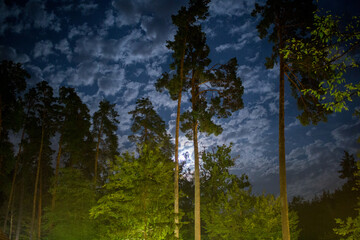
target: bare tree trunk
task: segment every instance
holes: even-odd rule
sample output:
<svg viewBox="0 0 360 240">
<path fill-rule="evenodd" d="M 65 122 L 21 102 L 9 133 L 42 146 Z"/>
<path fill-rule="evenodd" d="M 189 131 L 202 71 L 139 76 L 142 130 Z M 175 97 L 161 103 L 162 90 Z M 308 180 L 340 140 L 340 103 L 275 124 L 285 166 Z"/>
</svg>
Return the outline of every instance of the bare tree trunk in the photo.
<svg viewBox="0 0 360 240">
<path fill-rule="evenodd" d="M 179 134 L 180 116 L 181 100 L 182 94 L 182 90 L 180 90 L 178 96 L 177 114 L 176 121 L 175 145 L 175 159 L 174 188 L 174 208 L 175 220 L 174 218 L 175 224 L 175 229 L 174 231 L 176 240 L 177 239 L 179 239 L 179 158 L 178 154 L 179 142 Z"/>
<path fill-rule="evenodd" d="M 11 212 L 10 220 L 10 224 L 9 235 L 9 239 L 11 240 L 12 238 L 14 218 L 14 204 L 15 200 L 14 200 L 13 200 L 11 205 L 11 209 L 10 214 Z M 13 197 L 15 199 L 15 193 Z"/>
<path fill-rule="evenodd" d="M 17 153 L 17 158 L 13 175 L 12 184 L 10 193 L 8 203 L 6 212 L 5 217 L 4 226 L 3 230 L 5 234 L 6 231 L 6 227 L 8 218 L 8 214 L 10 207 L 11 206 L 14 192 L 15 185 L 17 173 L 19 166 L 20 158 L 20 154 L 22 149 L 22 145 L 25 133 L 25 123 L 24 126 L 22 130 L 22 134 L 19 146 L 18 155 Z"/>
<path fill-rule="evenodd" d="M 42 133 L 40 146 L 39 155 L 38 159 L 36 176 L 35 183 L 34 191 L 33 204 L 32 215 L 30 227 L 30 235 L 29 239 L 32 240 L 34 230 L 34 226 L 36 209 L 36 205 L 37 195 L 39 180 L 40 171 L 42 154 L 43 148 L 44 136 L 45 128 L 43 123 L 42 125 Z"/>
<path fill-rule="evenodd" d="M 23 206 L 24 190 L 24 180 L 22 177 L 21 184 L 21 190 L 19 204 L 19 210 L 17 224 L 15 240 L 19 240 L 21 228 L 22 217 L 23 213 Z"/>
<path fill-rule="evenodd" d="M 41 230 L 42 214 L 42 184 L 43 186 L 42 181 L 42 171 L 41 169 L 40 176 L 40 180 L 39 193 L 38 210 L 38 224 L 37 239 L 40 240 L 41 238 Z"/>
<path fill-rule="evenodd" d="M 279 164 L 280 186 L 280 194 L 281 208 L 282 230 L 282 240 L 290 240 L 290 234 L 288 212 L 287 189 L 286 179 L 285 144 L 285 131 L 284 104 L 285 100 L 284 93 L 284 60 L 283 55 L 284 54 L 280 53 L 280 69 L 279 104 Z M 283 42 L 281 34 L 281 30 L 278 30 L 278 34 L 280 46 L 279 46 L 281 50 L 283 47 Z"/>
<path fill-rule="evenodd" d="M 195 167 L 195 180 L 194 178 L 195 184 L 195 240 L 200 240 L 201 238 L 201 232 L 200 211 L 200 174 L 199 163 L 198 142 L 198 137 L 197 139 L 198 129 L 197 122 L 195 122 L 193 128 L 193 141 L 194 147 Z"/>
<path fill-rule="evenodd" d="M 59 142 L 58 153 L 57 155 L 56 168 L 55 172 L 54 187 L 52 199 L 52 208 L 50 209 L 54 210 L 55 206 L 56 196 L 56 192 L 58 183 L 58 179 L 59 169 L 60 161 L 62 150 L 62 137 L 61 135 Z"/>
<path fill-rule="evenodd" d="M 100 145 L 102 130 L 103 126 L 103 122 L 101 120 L 100 128 L 98 134 L 98 139 L 96 147 L 96 156 L 95 161 L 94 178 L 94 188 L 96 188 L 97 180 L 97 170 L 98 166 L 99 150 Z"/>
<path fill-rule="evenodd" d="M 179 239 L 179 157 L 178 153 L 179 143 L 179 133 L 181 106 L 182 93 L 183 77 L 184 59 L 186 47 L 186 39 L 185 37 L 183 44 L 183 51 L 181 59 L 180 70 L 180 83 L 181 87 L 179 91 L 178 97 L 177 112 L 176 122 L 175 143 L 175 157 L 174 190 L 174 210 L 175 218 L 174 220 L 175 224 L 175 228 L 174 232 L 175 236 L 175 239 Z"/>
<path fill-rule="evenodd" d="M 3 230 L 5 234 L 6 230 L 6 226 L 8 217 L 8 214 L 11 203 L 13 197 L 12 196 L 14 192 L 14 190 L 16 179 L 18 169 L 20 162 L 20 156 L 22 149 L 23 142 L 25 134 L 25 130 L 26 124 L 30 110 L 30 109 L 32 105 L 32 101 L 29 101 L 27 107 L 27 111 L 25 119 L 23 126 L 20 143 L 19 142 L 19 147 L 14 171 L 13 176 L 11 189 L 8 203 L 7 208 L 5 215 L 4 227 Z"/>
</svg>

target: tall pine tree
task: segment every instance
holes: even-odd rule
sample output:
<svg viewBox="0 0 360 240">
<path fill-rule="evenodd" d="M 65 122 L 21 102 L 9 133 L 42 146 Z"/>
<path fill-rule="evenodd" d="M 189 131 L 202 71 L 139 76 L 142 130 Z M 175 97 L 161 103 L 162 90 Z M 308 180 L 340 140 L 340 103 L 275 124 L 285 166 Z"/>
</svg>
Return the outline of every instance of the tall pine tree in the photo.
<svg viewBox="0 0 360 240">
<path fill-rule="evenodd" d="M 262 18 L 257 26 L 260 38 L 264 38 L 268 36 L 269 41 L 273 43 L 273 51 L 271 57 L 267 58 L 266 65 L 267 68 L 273 68 L 279 57 L 280 74 L 279 78 L 279 158 L 280 192 L 282 219 L 282 235 L 283 239 L 289 240 L 290 236 L 288 210 L 286 179 L 285 148 L 285 136 L 284 132 L 285 128 L 284 107 L 285 100 L 284 91 L 284 80 L 287 73 L 287 65 L 283 53 L 279 50 L 284 48 L 287 40 L 295 37 L 298 38 L 304 37 L 306 34 L 307 27 L 311 26 L 313 18 L 312 12 L 316 9 L 311 0 L 301 1 L 303 0 L 267 0 L 264 6 L 260 6 L 259 4 L 255 4 L 255 8 L 252 13 L 253 16 L 260 14 Z M 312 118 L 313 114 L 308 114 L 307 117 Z"/>
<path fill-rule="evenodd" d="M 99 164 L 103 168 L 99 171 L 103 171 L 107 161 L 112 161 L 115 159 L 115 155 L 118 155 L 117 149 L 118 145 L 116 132 L 118 127 L 116 126 L 119 122 L 117 118 L 119 116 L 115 109 L 115 104 L 111 104 L 106 100 L 102 100 L 99 104 L 99 110 L 94 113 L 93 118 L 93 133 L 96 140 L 96 148 L 94 168 L 94 177 L 93 175 L 94 183 L 95 188 L 98 182 L 99 170 L 98 168 Z"/>
</svg>

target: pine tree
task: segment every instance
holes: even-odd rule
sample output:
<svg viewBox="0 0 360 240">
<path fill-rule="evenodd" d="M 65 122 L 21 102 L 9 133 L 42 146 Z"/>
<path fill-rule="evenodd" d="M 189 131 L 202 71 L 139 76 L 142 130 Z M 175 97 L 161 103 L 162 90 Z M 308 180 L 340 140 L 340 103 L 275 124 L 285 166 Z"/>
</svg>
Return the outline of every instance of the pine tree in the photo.
<svg viewBox="0 0 360 240">
<path fill-rule="evenodd" d="M 65 87 L 61 87 L 59 90 L 59 95 L 58 102 L 59 106 L 58 115 L 59 115 L 57 124 L 60 135 L 56 160 L 55 178 L 53 191 L 52 208 L 55 206 L 57 177 L 58 177 L 60 162 L 61 157 L 65 155 L 67 159 L 66 165 L 70 167 L 77 166 L 81 166 L 81 164 L 84 160 L 82 155 L 85 150 L 90 150 L 91 146 L 89 147 L 85 140 L 90 137 L 90 117 L 89 110 L 85 104 L 81 100 L 73 88 Z"/>
<path fill-rule="evenodd" d="M 55 133 L 54 120 L 55 116 L 54 109 L 55 99 L 53 96 L 53 89 L 49 86 L 47 82 L 44 81 L 37 84 L 35 90 L 35 104 L 33 110 L 30 114 L 31 114 L 31 121 L 30 125 L 32 129 L 29 129 L 29 135 L 38 136 L 39 143 L 38 148 L 39 148 L 38 152 L 37 163 L 35 178 L 33 201 L 31 222 L 30 227 L 30 234 L 29 238 L 32 239 L 33 237 L 35 222 L 36 206 L 38 200 L 41 207 L 41 193 L 39 201 L 37 195 L 42 192 L 42 181 L 41 176 L 46 175 L 40 171 L 46 168 L 46 163 L 42 161 L 50 157 L 51 157 L 52 152 L 49 146 L 50 144 L 50 137 Z M 37 238 L 40 239 L 41 212 L 41 208 L 38 207 L 38 233 Z"/>
<path fill-rule="evenodd" d="M 146 145 L 146 146 L 150 147 L 155 146 L 159 147 L 166 157 L 171 158 L 173 150 L 173 146 L 170 141 L 170 135 L 166 132 L 166 128 L 165 123 L 161 118 L 155 111 L 151 102 L 148 98 L 141 98 L 136 101 L 136 108 L 128 113 L 132 115 L 133 123 L 131 129 L 134 134 L 129 136 L 129 140 L 142 146 Z"/>
<path fill-rule="evenodd" d="M 96 188 L 99 174 L 98 168 L 99 162 L 101 159 L 100 165 L 103 169 L 107 161 L 113 161 L 116 155 L 118 155 L 117 149 L 118 145 L 116 132 L 117 130 L 117 125 L 119 122 L 117 119 L 119 115 L 118 114 L 115 109 L 115 104 L 110 104 L 108 101 L 104 100 L 99 103 L 99 110 L 93 114 L 93 133 L 96 138 L 96 149 L 94 175 L 94 185 Z"/>
<path fill-rule="evenodd" d="M 172 50 L 173 52 L 172 56 L 174 61 L 170 66 L 171 70 L 176 70 L 176 72 L 172 77 L 168 73 L 164 73 L 161 78 L 157 80 L 156 87 L 158 91 L 162 91 L 164 88 L 168 90 L 172 100 L 177 100 L 176 128 L 175 133 L 175 165 L 174 188 L 174 195 L 175 231 L 174 229 L 175 238 L 179 239 L 179 225 L 180 221 L 179 216 L 179 158 L 178 154 L 179 142 L 180 115 L 182 94 L 184 85 L 184 75 L 189 71 L 184 64 L 185 56 L 190 41 L 189 34 L 196 25 L 197 20 L 204 20 L 208 14 L 208 1 L 190 1 L 189 8 L 183 7 L 179 10 L 177 15 L 172 15 L 172 21 L 174 25 L 178 27 L 178 29 L 174 37 L 174 41 L 167 41 L 167 48 Z"/>
<path fill-rule="evenodd" d="M 259 13 L 262 17 L 257 27 L 260 38 L 264 38 L 268 36 L 269 41 L 274 43 L 273 50 L 271 57 L 267 59 L 265 66 L 268 68 L 273 68 L 275 63 L 279 57 L 280 70 L 279 93 L 279 158 L 280 192 L 282 215 L 282 235 L 283 239 L 289 240 L 290 238 L 287 195 L 286 184 L 285 148 L 285 136 L 284 132 L 285 128 L 284 107 L 285 100 L 284 91 L 284 82 L 285 76 L 289 71 L 289 66 L 285 60 L 283 52 L 278 50 L 285 48 L 286 41 L 295 37 L 297 38 L 305 36 L 307 27 L 311 26 L 313 18 L 311 13 L 316 9 L 311 0 L 304 1 L 296 0 L 267 0 L 267 2 L 262 6 L 255 4 L 255 8 L 251 15 L 255 16 Z M 306 114 L 305 119 L 312 118 L 313 114 Z M 300 82 L 296 83 L 292 82 L 294 86 L 302 84 Z M 291 77 L 287 79 L 291 81 Z M 318 120 L 318 117 L 313 119 Z"/>
</svg>

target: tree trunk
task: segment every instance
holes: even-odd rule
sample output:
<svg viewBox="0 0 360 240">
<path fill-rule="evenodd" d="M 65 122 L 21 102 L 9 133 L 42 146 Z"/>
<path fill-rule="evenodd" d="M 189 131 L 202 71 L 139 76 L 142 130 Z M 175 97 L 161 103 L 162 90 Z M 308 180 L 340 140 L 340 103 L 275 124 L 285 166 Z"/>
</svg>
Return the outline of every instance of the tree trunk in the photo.
<svg viewBox="0 0 360 240">
<path fill-rule="evenodd" d="M 14 191 L 16 179 L 18 169 L 20 160 L 20 154 L 22 149 L 22 145 L 25 133 L 25 123 L 22 132 L 21 140 L 19 146 L 15 167 L 13 175 L 12 184 L 10 193 L 8 203 L 6 212 L 5 217 L 4 226 L 3 230 L 5 234 L 6 231 L 6 226 L 8 218 L 8 213 L 10 209 L 12 202 Z"/>
<path fill-rule="evenodd" d="M 19 204 L 19 210 L 17 224 L 15 240 L 19 240 L 20 236 L 21 226 L 23 211 L 23 205 L 24 191 L 25 187 L 24 186 L 24 180 L 22 177 L 21 184 L 21 190 Z"/>
<path fill-rule="evenodd" d="M 195 167 L 195 177 L 194 182 L 195 180 L 195 240 L 200 240 L 201 238 L 201 233 L 200 212 L 200 174 L 199 163 L 198 142 L 197 135 L 198 129 L 197 122 L 193 124 L 193 141 L 194 147 Z"/>
<path fill-rule="evenodd" d="M 56 166 L 54 182 L 54 187 L 52 199 L 52 205 L 51 209 L 54 210 L 55 206 L 56 197 L 56 193 L 58 181 L 59 168 L 61 155 L 62 151 L 62 137 L 61 135 L 59 142 L 58 152 L 57 157 Z"/>
<path fill-rule="evenodd" d="M 42 214 L 42 184 L 43 186 L 42 181 L 42 170 L 40 173 L 40 179 L 39 194 L 38 211 L 38 224 L 37 239 L 40 240 L 41 238 L 41 230 Z"/>
<path fill-rule="evenodd" d="M 174 218 L 175 225 L 174 235 L 175 233 L 175 239 L 179 239 L 179 158 L 178 154 L 179 142 L 179 133 L 181 105 L 182 93 L 183 75 L 184 59 L 186 47 L 186 37 L 184 41 L 183 51 L 181 59 L 180 70 L 180 85 L 181 85 L 178 96 L 177 113 L 176 122 L 175 143 L 175 157 L 174 190 L 174 209 L 175 219 Z"/>
<path fill-rule="evenodd" d="M 12 201 L 11 208 L 10 224 L 9 233 L 9 239 L 12 239 L 13 228 L 14 214 L 14 202 L 16 201 Z M 15 193 L 13 197 L 15 200 Z"/>
<path fill-rule="evenodd" d="M 279 100 L 279 164 L 280 186 L 280 193 L 281 209 L 282 231 L 282 240 L 290 240 L 290 235 L 288 213 L 287 188 L 286 183 L 286 173 L 285 150 L 285 131 L 284 104 L 285 100 L 284 93 L 284 60 L 283 55 L 284 54 L 280 53 L 280 69 Z M 278 33 L 280 48 L 281 50 L 283 47 L 283 42 L 281 32 L 279 28 Z"/>
<path fill-rule="evenodd" d="M 195 195 L 195 205 L 194 220 L 195 240 L 201 240 L 201 236 L 200 209 L 200 174 L 199 164 L 198 141 L 198 120 L 193 117 L 192 129 L 193 135 L 194 153 L 195 177 L 194 175 Z M 192 111 L 195 112 L 197 111 L 197 99 L 199 90 L 195 83 L 195 76 L 193 71 L 191 80 L 192 86 L 191 93 L 192 97 L 191 102 L 192 100 Z"/>
<path fill-rule="evenodd" d="M 29 101 L 27 107 L 27 111 L 22 131 L 21 138 L 18 151 L 17 156 L 15 167 L 13 175 L 11 190 L 10 192 L 9 199 L 6 212 L 5 214 L 4 229 L 4 234 L 6 231 L 6 226 L 8 217 L 8 213 L 10 208 L 11 202 L 13 197 L 12 196 L 14 192 L 14 190 L 16 179 L 18 169 L 20 161 L 20 155 L 25 134 L 25 130 L 26 124 L 30 110 L 30 109 L 32 105 L 32 101 Z"/>
<path fill-rule="evenodd" d="M 99 148 L 101 137 L 103 125 L 102 119 L 101 121 L 100 128 L 98 134 L 98 139 L 96 149 L 95 167 L 94 172 L 94 188 L 96 188 L 97 178 L 98 159 L 99 157 Z"/>
<path fill-rule="evenodd" d="M 37 195 L 39 180 L 40 171 L 42 154 L 43 149 L 44 135 L 45 130 L 44 123 L 42 125 L 42 131 L 40 147 L 38 160 L 37 165 L 37 169 L 35 183 L 34 191 L 33 204 L 32 215 L 30 227 L 30 238 L 28 239 L 32 240 L 34 230 L 34 226 L 36 209 L 36 205 Z"/>
<path fill-rule="evenodd" d="M 182 90 L 180 90 L 178 96 L 177 114 L 176 121 L 175 145 L 175 159 L 174 188 L 174 208 L 175 220 L 174 218 L 175 224 L 175 229 L 174 231 L 176 240 L 177 239 L 179 239 L 179 158 L 178 154 L 179 142 L 179 134 L 180 116 L 181 100 L 182 94 Z"/>
</svg>

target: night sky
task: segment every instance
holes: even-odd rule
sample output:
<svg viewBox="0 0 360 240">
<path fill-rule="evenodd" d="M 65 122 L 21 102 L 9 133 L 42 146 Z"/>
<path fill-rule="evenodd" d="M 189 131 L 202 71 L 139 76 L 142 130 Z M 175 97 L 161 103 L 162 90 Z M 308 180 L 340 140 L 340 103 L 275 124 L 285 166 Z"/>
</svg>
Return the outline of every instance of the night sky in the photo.
<svg viewBox="0 0 360 240">
<path fill-rule="evenodd" d="M 176 30 L 171 21 L 171 15 L 176 13 L 188 1 L 152 0 L 79 1 L 66 0 L 28 1 L 6 1 L 0 0 L 0 60 L 6 59 L 23 63 L 24 68 L 32 75 L 27 87 L 33 87 L 38 81 L 47 80 L 57 93 L 59 86 L 69 86 L 74 87 L 93 114 L 102 98 L 116 104 L 116 108 L 120 115 L 120 122 L 118 131 L 120 152 L 135 148 L 130 145 L 127 137 L 130 133 L 131 120 L 128 112 L 134 109 L 136 98 L 149 97 L 156 109 L 168 124 L 168 132 L 175 136 L 176 101 L 171 101 L 166 93 L 158 93 L 153 85 L 163 72 L 169 71 L 169 64 L 172 60 L 171 53 L 166 47 L 166 40 L 172 40 Z M 223 124 L 224 132 L 217 137 L 200 135 L 200 150 L 212 146 L 233 143 L 233 156 L 237 158 L 237 164 L 233 171 L 240 174 L 246 173 L 256 192 L 278 193 L 278 89 L 279 67 L 267 71 L 264 65 L 265 57 L 270 56 L 271 46 L 266 39 L 260 40 L 256 28 L 259 19 L 249 16 L 256 1 L 219 0 L 210 2 L 210 17 L 202 23 L 211 51 L 212 64 L 227 62 L 231 57 L 236 57 L 239 63 L 238 74 L 241 78 L 245 87 L 244 100 L 245 107 L 225 120 L 215 120 Z M 356 153 L 360 145 L 356 141 L 360 134 L 360 120 L 352 115 L 354 106 L 359 106 L 359 101 L 352 103 L 349 111 L 330 115 L 327 123 L 320 123 L 316 126 L 302 126 L 296 117 L 299 113 L 287 83 L 285 116 L 286 132 L 286 155 L 289 199 L 296 194 L 308 198 L 327 189 L 332 190 L 344 183 L 338 177 L 339 164 L 345 150 L 352 154 Z M 321 7 L 346 16 L 359 14 L 360 5 L 359 1 L 324 1 L 318 1 Z M 188 152 L 192 160 L 192 142 L 182 136 L 180 140 L 180 153 Z M 348 73 L 349 79 L 358 79 L 360 75 L 360 71 Z M 190 106 L 184 103 L 182 112 Z M 184 96 L 184 102 L 189 101 L 189 96 Z"/>
</svg>

